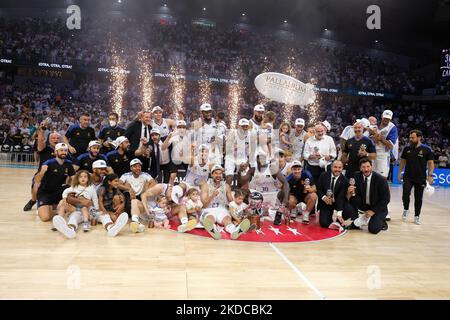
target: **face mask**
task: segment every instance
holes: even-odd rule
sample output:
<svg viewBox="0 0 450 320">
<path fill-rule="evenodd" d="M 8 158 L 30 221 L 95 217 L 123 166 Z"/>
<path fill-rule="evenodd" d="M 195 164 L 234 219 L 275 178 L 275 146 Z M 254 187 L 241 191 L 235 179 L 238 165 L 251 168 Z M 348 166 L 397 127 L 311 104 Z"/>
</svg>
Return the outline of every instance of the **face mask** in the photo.
<svg viewBox="0 0 450 320">
<path fill-rule="evenodd" d="M 111 127 L 115 127 L 117 124 L 117 122 L 112 120 L 110 120 L 109 123 Z"/>
</svg>

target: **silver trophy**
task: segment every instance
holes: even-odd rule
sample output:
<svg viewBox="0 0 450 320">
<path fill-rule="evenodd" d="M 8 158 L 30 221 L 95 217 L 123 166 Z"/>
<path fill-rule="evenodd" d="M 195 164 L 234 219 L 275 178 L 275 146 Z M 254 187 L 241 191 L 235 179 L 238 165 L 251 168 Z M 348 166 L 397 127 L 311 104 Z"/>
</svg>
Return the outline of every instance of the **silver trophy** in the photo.
<svg viewBox="0 0 450 320">
<path fill-rule="evenodd" d="M 333 191 L 330 189 L 328 189 L 326 193 L 326 197 L 327 196 L 331 198 L 333 197 Z"/>
<path fill-rule="evenodd" d="M 310 186 L 310 182 L 311 183 L 309 178 L 306 178 L 304 181 L 304 185 L 305 189 L 304 191 L 306 194 L 306 187 Z"/>
<path fill-rule="evenodd" d="M 314 148 L 314 152 L 316 156 L 319 155 L 319 149 L 316 145 Z"/>
<path fill-rule="evenodd" d="M 354 178 L 350 178 L 349 181 L 350 186 L 355 186 L 355 182 L 356 183 Z M 354 193 L 353 191 L 352 196 L 355 196 L 355 192 Z"/>
</svg>

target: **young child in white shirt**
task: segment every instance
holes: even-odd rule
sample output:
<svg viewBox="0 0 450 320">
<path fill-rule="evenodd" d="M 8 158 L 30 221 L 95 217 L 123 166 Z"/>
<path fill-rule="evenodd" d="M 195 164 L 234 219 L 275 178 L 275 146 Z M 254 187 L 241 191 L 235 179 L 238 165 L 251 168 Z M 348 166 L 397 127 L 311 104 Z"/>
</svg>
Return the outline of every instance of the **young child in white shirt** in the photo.
<svg viewBox="0 0 450 320">
<path fill-rule="evenodd" d="M 167 202 L 167 198 L 163 195 L 160 195 L 156 197 L 156 206 L 152 207 L 150 211 L 154 216 L 154 224 L 156 228 L 162 228 L 169 229 L 170 227 L 168 216 L 170 209 Z"/>
<path fill-rule="evenodd" d="M 234 222 L 238 224 L 244 219 L 247 214 L 246 210 L 249 206 L 244 202 L 245 196 L 244 192 L 239 189 L 234 191 L 234 199 L 233 201 L 229 203 L 229 212 L 232 217 Z"/>
</svg>

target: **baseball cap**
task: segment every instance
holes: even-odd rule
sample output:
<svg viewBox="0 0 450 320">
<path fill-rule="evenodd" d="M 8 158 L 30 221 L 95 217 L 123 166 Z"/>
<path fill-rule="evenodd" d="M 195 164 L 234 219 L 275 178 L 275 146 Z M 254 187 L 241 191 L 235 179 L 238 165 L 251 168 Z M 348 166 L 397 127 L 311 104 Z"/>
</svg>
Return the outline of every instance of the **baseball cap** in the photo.
<svg viewBox="0 0 450 320">
<path fill-rule="evenodd" d="M 161 135 L 160 130 L 156 128 L 155 128 L 150 131 L 150 135 L 155 134 Z"/>
<path fill-rule="evenodd" d="M 57 151 L 61 149 L 69 150 L 68 149 L 68 148 L 67 144 L 63 143 L 58 143 L 57 145 L 56 143 L 55 150 L 56 151 Z"/>
<path fill-rule="evenodd" d="M 93 146 L 98 145 L 96 146 L 101 146 L 101 145 L 98 141 L 94 140 L 92 141 L 90 141 L 88 145 L 88 149 L 89 149 Z"/>
<path fill-rule="evenodd" d="M 157 111 L 161 111 L 162 113 L 163 109 L 159 106 L 155 106 L 155 108 L 154 106 L 151 112 L 153 113 Z"/>
<path fill-rule="evenodd" d="M 123 136 L 119 136 L 115 141 L 114 143 L 117 149 L 124 141 L 128 141 L 127 137 Z"/>
<path fill-rule="evenodd" d="M 295 167 L 300 166 L 298 167 L 303 167 L 301 162 L 297 160 L 294 160 L 293 162 L 292 160 L 291 167 Z"/>
<path fill-rule="evenodd" d="M 393 112 L 390 110 L 385 110 L 382 115 L 382 118 L 385 118 L 392 119 L 393 115 Z"/>
<path fill-rule="evenodd" d="M 326 120 L 321 123 L 327 128 L 328 131 L 332 130 L 331 129 L 331 124 Z"/>
<path fill-rule="evenodd" d="M 214 173 L 214 171 L 219 170 L 225 171 L 224 170 L 224 168 L 222 166 L 218 165 L 214 165 L 211 170 L 211 173 Z"/>
<path fill-rule="evenodd" d="M 240 119 L 238 124 L 240 125 L 238 126 L 249 126 L 249 120 L 248 120 L 244 118 L 242 118 L 243 119 Z"/>
<path fill-rule="evenodd" d="M 182 187 L 178 185 L 172 188 L 171 199 L 174 203 L 179 204 L 182 197 L 183 197 L 184 193 L 184 191 Z"/>
<path fill-rule="evenodd" d="M 205 103 L 200 106 L 200 111 L 211 111 L 212 109 L 210 104 L 209 103 Z"/>
<path fill-rule="evenodd" d="M 363 117 L 360 121 L 363 125 L 364 128 L 368 128 L 370 127 L 370 123 L 368 119 L 364 118 Z"/>
<path fill-rule="evenodd" d="M 204 144 L 201 144 L 198 148 L 199 152 L 200 151 L 204 149 L 209 150 L 210 149 L 208 145 Z"/>
<path fill-rule="evenodd" d="M 305 126 L 305 120 L 301 118 L 297 118 L 295 121 L 295 125 L 300 125 Z"/>
<path fill-rule="evenodd" d="M 259 104 L 254 107 L 254 111 L 264 112 L 265 110 L 265 109 L 264 105 L 260 104 Z"/>
<path fill-rule="evenodd" d="M 92 167 L 93 169 L 102 168 L 107 168 L 107 165 L 105 161 L 103 160 L 95 160 L 97 161 L 93 162 Z"/>
<path fill-rule="evenodd" d="M 130 161 L 130 167 L 136 164 L 138 164 L 142 165 L 142 162 L 138 159 L 136 158 Z"/>
<path fill-rule="evenodd" d="M 179 126 L 186 126 L 186 122 L 183 120 L 177 120 L 176 123 L 177 128 Z"/>
</svg>

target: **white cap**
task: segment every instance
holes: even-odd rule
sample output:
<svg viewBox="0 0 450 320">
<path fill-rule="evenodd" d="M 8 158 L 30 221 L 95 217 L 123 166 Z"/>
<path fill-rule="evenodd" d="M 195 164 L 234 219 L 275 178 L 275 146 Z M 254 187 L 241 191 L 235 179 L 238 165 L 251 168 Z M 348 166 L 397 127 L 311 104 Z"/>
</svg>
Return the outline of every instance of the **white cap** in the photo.
<svg viewBox="0 0 450 320">
<path fill-rule="evenodd" d="M 297 118 L 295 121 L 295 125 L 300 125 L 305 126 L 305 120 L 302 118 Z"/>
<path fill-rule="evenodd" d="M 326 120 L 321 123 L 326 127 L 326 128 L 329 132 L 331 129 L 331 124 Z"/>
<path fill-rule="evenodd" d="M 93 169 L 102 168 L 107 168 L 107 165 L 105 161 L 103 160 L 95 160 L 97 161 L 93 162 L 92 167 Z"/>
<path fill-rule="evenodd" d="M 198 151 L 201 151 L 203 149 L 209 150 L 210 149 L 208 145 L 204 144 L 201 144 L 200 146 L 199 144 Z"/>
<path fill-rule="evenodd" d="M 157 111 L 159 111 L 163 112 L 163 109 L 161 107 L 157 106 L 153 107 L 153 108 L 151 112 L 153 113 Z"/>
<path fill-rule="evenodd" d="M 58 143 L 57 145 L 56 143 L 55 150 L 56 151 L 57 151 L 61 149 L 69 150 L 68 149 L 68 148 L 67 144 L 63 143 Z"/>
<path fill-rule="evenodd" d="M 364 128 L 369 128 L 370 126 L 370 121 L 368 119 L 364 118 L 363 117 L 360 121 L 363 125 Z"/>
<path fill-rule="evenodd" d="M 150 135 L 155 134 L 153 133 L 160 135 L 161 135 L 160 130 L 156 128 L 155 128 L 150 131 Z"/>
<path fill-rule="evenodd" d="M 130 161 L 130 167 L 131 167 L 136 164 L 138 164 L 142 165 L 141 159 L 140 161 L 138 158 L 136 158 Z"/>
<path fill-rule="evenodd" d="M 430 185 L 427 180 L 426 184 L 426 188 L 425 186 L 424 192 L 426 196 L 432 196 L 434 194 L 435 190 L 435 188 L 431 185 Z"/>
<path fill-rule="evenodd" d="M 205 103 L 200 106 L 200 111 L 211 111 L 212 109 L 211 105 L 209 103 Z"/>
<path fill-rule="evenodd" d="M 172 187 L 171 199 L 174 203 L 179 204 L 181 199 L 182 198 L 184 194 L 184 190 L 179 185 Z"/>
<path fill-rule="evenodd" d="M 183 120 L 177 120 L 176 123 L 177 128 L 179 126 L 187 126 L 186 122 Z"/>
<path fill-rule="evenodd" d="M 294 160 L 293 162 L 292 160 L 291 167 L 291 168 L 294 167 L 298 166 L 303 167 L 302 163 L 298 160 Z"/>
<path fill-rule="evenodd" d="M 224 169 L 222 166 L 218 165 L 214 165 L 211 170 L 210 172 L 213 173 L 215 172 L 213 171 L 220 170 L 224 171 Z"/>
<path fill-rule="evenodd" d="M 124 141 L 128 141 L 127 137 L 123 136 L 119 136 L 115 141 L 114 143 L 117 149 Z"/>
<path fill-rule="evenodd" d="M 264 105 L 260 104 L 259 104 L 254 107 L 254 111 L 264 112 L 265 110 L 265 109 Z"/>
<path fill-rule="evenodd" d="M 93 146 L 101 146 L 101 145 L 98 141 L 94 140 L 92 141 L 90 141 L 88 145 L 88 150 Z"/>
<path fill-rule="evenodd" d="M 240 119 L 238 124 L 240 125 L 238 126 L 249 126 L 249 120 L 248 120 L 244 118 L 242 118 L 243 119 Z"/>
<path fill-rule="evenodd" d="M 385 110 L 382 115 L 382 118 L 385 118 L 392 119 L 393 115 L 393 112 L 390 110 Z"/>
</svg>

